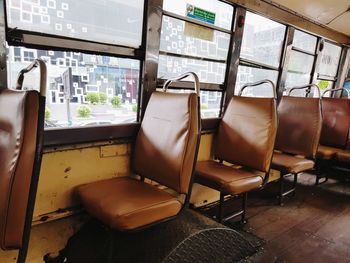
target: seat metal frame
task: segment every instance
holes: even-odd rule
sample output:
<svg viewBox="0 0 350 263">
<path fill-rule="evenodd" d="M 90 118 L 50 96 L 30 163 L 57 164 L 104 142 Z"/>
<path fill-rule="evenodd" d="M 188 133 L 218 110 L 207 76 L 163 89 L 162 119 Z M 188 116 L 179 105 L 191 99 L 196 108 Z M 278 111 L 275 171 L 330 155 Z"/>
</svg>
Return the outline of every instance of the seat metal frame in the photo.
<svg viewBox="0 0 350 263">
<path fill-rule="evenodd" d="M 246 215 L 248 196 L 248 192 L 245 192 L 240 194 L 234 195 L 228 194 L 224 192 L 220 189 L 214 189 L 220 192 L 219 206 L 218 209 L 217 213 L 216 218 L 220 223 L 225 222 L 232 219 L 240 216 L 241 217 L 240 221 L 243 225 L 247 223 Z M 243 200 L 242 201 L 241 209 L 229 215 L 224 216 L 224 208 L 225 196 L 228 196 L 227 195 L 235 197 L 239 197 Z M 241 90 L 239 91 L 238 96 L 242 96 L 244 89 L 248 87 L 252 87 L 259 86 L 263 84 L 267 84 L 271 85 L 273 92 L 273 97 L 276 101 L 277 99 L 277 92 L 275 86 L 275 84 L 270 80 L 267 79 L 252 83 L 248 83 L 242 86 Z M 268 182 L 269 172 L 267 172 L 264 177 L 263 183 L 261 188 L 260 189 L 264 187 L 267 182 Z M 223 164 L 223 160 L 219 159 L 219 162 Z M 205 185 L 211 188 L 213 188 L 213 186 L 211 186 Z M 203 184 L 202 182 L 198 181 L 197 180 L 198 183 Z M 272 159 L 270 162 L 270 167 L 271 165 Z"/>
<path fill-rule="evenodd" d="M 316 174 L 315 185 L 319 185 L 324 183 L 328 181 L 329 177 L 328 179 L 327 173 L 324 173 L 324 170 L 328 171 L 329 170 L 333 167 L 337 168 L 341 170 L 343 169 L 341 167 L 337 167 L 337 161 L 335 156 L 333 159 L 327 160 L 317 159 L 316 162 Z M 332 96 L 332 94 L 337 91 L 345 91 L 347 94 L 347 99 L 350 99 L 350 93 L 347 89 L 343 88 L 338 88 L 336 89 L 326 89 L 322 94 L 322 98 L 324 97 L 326 93 L 330 92 Z M 348 141 L 350 141 L 350 130 L 349 128 Z"/>
<path fill-rule="evenodd" d="M 281 206 L 283 206 L 283 201 L 284 197 L 291 195 L 293 196 L 291 197 L 295 197 L 296 193 L 296 189 L 298 177 L 298 175 L 303 172 L 295 173 L 285 173 L 282 171 L 280 171 L 279 188 L 279 194 L 278 198 L 280 207 Z M 288 90 L 287 96 L 291 96 L 291 93 L 295 90 L 306 89 L 306 96 L 304 97 L 308 97 L 311 91 L 311 88 L 314 87 L 317 91 L 318 95 L 321 101 L 322 97 L 321 92 L 317 84 L 310 84 L 309 85 L 299 86 L 293 87 L 289 89 L 287 87 L 286 90 Z M 288 177 L 289 176 L 293 176 L 293 183 L 291 188 L 285 191 L 285 187 L 284 182 L 286 177 Z"/>
<path fill-rule="evenodd" d="M 23 90 L 23 83 L 25 74 L 30 72 L 35 69 L 39 67 L 40 71 L 40 82 L 39 101 L 38 124 L 37 128 L 36 147 L 33 170 L 30 185 L 27 207 L 26 215 L 23 234 L 22 241 L 22 245 L 18 253 L 17 263 L 25 263 L 28 251 L 32 222 L 34 209 L 39 177 L 42 157 L 44 126 L 45 113 L 46 89 L 47 71 L 46 66 L 44 61 L 40 59 L 35 59 L 29 66 L 21 70 L 18 76 L 16 87 L 16 90 Z"/>
</svg>

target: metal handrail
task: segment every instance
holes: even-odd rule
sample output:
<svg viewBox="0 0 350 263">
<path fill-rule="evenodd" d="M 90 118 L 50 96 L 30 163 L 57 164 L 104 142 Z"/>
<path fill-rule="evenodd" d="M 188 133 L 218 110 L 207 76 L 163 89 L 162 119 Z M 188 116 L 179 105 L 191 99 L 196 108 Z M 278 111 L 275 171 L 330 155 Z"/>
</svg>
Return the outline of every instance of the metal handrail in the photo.
<svg viewBox="0 0 350 263">
<path fill-rule="evenodd" d="M 332 92 L 336 91 L 345 90 L 348 96 L 348 99 L 350 99 L 350 94 L 349 90 L 348 90 L 345 88 L 339 88 L 335 89 L 329 89 L 325 90 L 322 94 L 322 97 L 324 97 L 324 95 L 328 92 Z"/>
<path fill-rule="evenodd" d="M 166 92 L 170 84 L 175 81 L 179 81 L 184 79 L 190 76 L 192 76 L 194 80 L 194 88 L 198 97 L 200 97 L 200 84 L 199 79 L 196 73 L 192 72 L 187 72 L 177 77 L 168 79 L 164 84 L 163 87 L 163 91 Z"/>
<path fill-rule="evenodd" d="M 270 84 L 272 86 L 273 92 L 273 97 L 276 98 L 277 98 L 277 94 L 276 90 L 275 85 L 271 80 L 265 79 L 266 80 L 262 80 L 257 82 L 252 83 L 248 83 L 244 85 L 243 85 L 239 92 L 238 96 L 241 96 L 243 92 L 243 90 L 247 87 L 251 87 L 258 86 L 264 84 Z"/>
<path fill-rule="evenodd" d="M 321 93 L 319 88 L 318 85 L 314 84 L 307 84 L 309 85 L 299 86 L 293 87 L 290 89 L 289 90 L 288 94 L 286 95 L 290 96 L 292 91 L 294 90 L 301 89 L 306 89 L 306 88 L 310 90 L 313 87 L 315 87 L 318 93 L 320 99 L 321 97 Z M 308 91 L 307 93 L 308 95 L 310 91 Z M 287 88 L 286 89 L 287 91 Z"/>
<path fill-rule="evenodd" d="M 41 59 L 35 59 L 30 65 L 20 71 L 18 77 L 16 87 L 17 90 L 22 90 L 23 83 L 24 79 L 24 74 L 25 74 L 32 71 L 34 69 L 38 67 L 40 68 L 40 95 L 44 97 L 46 96 L 46 84 L 47 74 L 47 70 L 45 62 Z"/>
</svg>

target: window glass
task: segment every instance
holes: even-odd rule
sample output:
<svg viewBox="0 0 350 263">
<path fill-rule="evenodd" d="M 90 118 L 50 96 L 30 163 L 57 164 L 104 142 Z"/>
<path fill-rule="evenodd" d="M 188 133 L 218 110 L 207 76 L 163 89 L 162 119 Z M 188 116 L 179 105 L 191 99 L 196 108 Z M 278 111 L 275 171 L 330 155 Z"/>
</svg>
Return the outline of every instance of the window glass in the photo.
<svg viewBox="0 0 350 263">
<path fill-rule="evenodd" d="M 98 125 L 123 123 L 136 121 L 139 83 L 139 78 L 140 62 L 137 60 L 93 55 L 81 53 L 27 49 L 23 47 L 9 47 L 8 64 L 8 79 L 10 87 L 15 87 L 18 73 L 23 68 L 31 63 L 27 58 L 31 58 L 31 54 L 46 61 L 48 71 L 47 84 L 45 123 L 46 128 L 78 126 L 84 127 Z M 24 87 L 31 89 L 38 89 L 39 71 L 37 70 L 32 73 L 25 76 Z M 67 85 L 63 82 L 63 75 L 69 75 L 69 81 Z M 67 98 L 69 102 L 69 112 L 67 109 Z M 21 56 L 18 56 L 18 48 L 20 51 Z"/>
<path fill-rule="evenodd" d="M 159 58 L 158 74 L 158 78 L 165 79 L 175 77 L 181 74 L 189 71 L 193 71 L 198 75 L 201 82 L 222 84 L 224 82 L 226 65 L 225 63 L 220 63 L 214 62 L 195 59 L 191 59 L 171 56 L 160 55 Z"/>
<path fill-rule="evenodd" d="M 252 61 L 276 67 L 280 66 L 279 65 L 280 59 L 283 43 L 286 27 L 283 25 L 258 15 L 248 12 L 247 11 L 245 22 L 241 51 L 241 57 Z"/>
<path fill-rule="evenodd" d="M 167 16 L 163 16 L 162 28 L 160 46 L 160 50 L 162 51 L 194 56 L 209 58 L 220 60 L 226 60 L 229 46 L 230 38 L 230 34 L 226 34 L 221 32 L 209 29 L 203 29 L 210 34 L 201 38 L 193 37 L 194 34 L 190 34 L 188 27 L 191 26 L 195 26 L 196 25 L 184 21 L 172 18 Z"/>
<path fill-rule="evenodd" d="M 292 49 L 291 53 L 290 60 L 289 59 L 288 71 L 298 73 L 308 73 L 310 74 L 312 70 L 314 60 L 314 56 L 305 54 L 297 51 L 293 51 Z"/>
<path fill-rule="evenodd" d="M 81 39 L 133 47 L 139 47 L 141 43 L 143 19 L 143 12 L 144 0 L 106 0 L 102 1 L 88 0 L 83 1 L 71 0 L 50 0 L 40 1 L 10 0 L 5 3 L 7 3 L 7 14 L 8 24 L 10 28 L 16 28 L 31 31 Z"/>
<path fill-rule="evenodd" d="M 239 94 L 239 92 L 244 84 L 256 82 L 261 80 L 266 79 L 270 80 L 276 84 L 278 76 L 278 71 L 261 69 L 257 68 L 250 67 L 244 66 L 239 66 L 235 89 L 235 95 Z M 248 87 L 244 90 L 243 94 L 244 96 L 265 97 L 273 97 L 273 91 L 270 84 L 264 84 L 259 86 L 253 87 Z"/>
<path fill-rule="evenodd" d="M 171 0 L 163 0 L 163 9 L 170 12 L 183 16 L 187 17 L 187 14 L 190 7 L 188 6 L 193 6 L 201 9 L 215 14 L 215 19 L 209 21 L 209 23 L 213 24 L 220 27 L 230 30 L 232 22 L 233 14 L 233 6 L 222 2 L 217 0 L 175 0 L 177 1 Z"/>
<path fill-rule="evenodd" d="M 316 37 L 298 30 L 295 30 L 293 42 L 293 46 L 311 53 L 315 53 L 317 39 Z"/>
<path fill-rule="evenodd" d="M 222 92 L 216 91 L 205 91 L 201 90 L 200 94 L 201 112 L 201 118 L 214 118 L 219 116 L 220 111 L 220 107 L 222 95 Z M 181 93 L 194 92 L 188 89 L 169 89 L 170 92 L 179 93 Z"/>
<path fill-rule="evenodd" d="M 287 75 L 285 87 L 288 88 L 299 86 L 306 85 L 310 83 L 311 73 L 313 65 L 314 60 L 314 56 L 305 54 L 297 51 L 292 50 L 289 62 Z M 304 97 L 304 93 L 302 90 L 300 94 L 300 95 Z M 299 93 L 299 90 L 294 92 Z"/>
<path fill-rule="evenodd" d="M 319 74 L 322 75 L 333 77 L 335 77 L 337 73 L 338 66 L 341 54 L 341 47 L 327 42 L 325 42 L 324 45 L 321 56 L 321 62 L 319 66 Z"/>
<path fill-rule="evenodd" d="M 299 86 L 307 85 L 310 84 L 310 74 L 295 73 L 289 72 L 288 71 L 287 75 L 285 87 L 288 88 Z"/>
</svg>

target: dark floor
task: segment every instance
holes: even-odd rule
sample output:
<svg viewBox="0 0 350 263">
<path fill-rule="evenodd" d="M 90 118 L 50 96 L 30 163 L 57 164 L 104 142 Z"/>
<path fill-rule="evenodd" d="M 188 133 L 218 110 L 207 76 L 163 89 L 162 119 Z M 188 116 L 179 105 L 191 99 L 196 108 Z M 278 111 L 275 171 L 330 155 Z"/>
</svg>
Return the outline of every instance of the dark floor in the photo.
<svg viewBox="0 0 350 263">
<path fill-rule="evenodd" d="M 350 262 L 350 181 L 341 176 L 334 179 L 329 179 L 329 181 L 319 186 L 314 186 L 316 176 L 308 174 L 304 174 L 299 177 L 296 196 L 295 198 L 287 198 L 282 206 L 277 205 L 276 192 L 277 194 L 278 184 L 272 184 L 266 189 L 250 194 L 248 200 L 248 209 L 247 213 L 248 223 L 242 229 L 266 240 L 260 252 L 246 261 L 249 262 Z"/>
</svg>

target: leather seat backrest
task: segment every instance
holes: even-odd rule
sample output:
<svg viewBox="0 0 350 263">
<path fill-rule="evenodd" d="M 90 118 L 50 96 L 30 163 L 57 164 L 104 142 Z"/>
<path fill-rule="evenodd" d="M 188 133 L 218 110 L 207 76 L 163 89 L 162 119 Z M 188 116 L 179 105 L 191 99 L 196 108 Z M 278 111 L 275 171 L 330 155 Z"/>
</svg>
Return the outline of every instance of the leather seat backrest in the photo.
<svg viewBox="0 0 350 263">
<path fill-rule="evenodd" d="M 200 131 L 198 120 L 198 98 L 195 93 L 181 94 L 158 92 L 153 92 L 147 107 L 141 127 L 136 140 L 133 162 L 133 169 L 137 174 L 156 181 L 175 190 L 179 193 L 188 193 L 190 181 L 192 174 L 195 155 L 197 145 Z"/>
<path fill-rule="evenodd" d="M 301 97 L 283 96 L 278 107 L 279 123 L 276 142 L 276 149 L 283 152 L 295 155 L 301 155 L 313 159 L 316 153 L 320 138 L 322 122 L 321 101 L 319 98 L 309 98 Z"/>
<path fill-rule="evenodd" d="M 277 119 L 276 100 L 272 98 L 259 98 L 234 96 L 231 100 L 221 122 L 220 123 L 216 142 L 215 157 L 239 165 L 265 172 L 269 172 L 274 147 L 277 128 Z"/>
<path fill-rule="evenodd" d="M 347 145 L 349 135 L 350 123 L 350 99 L 330 98 L 323 98 L 322 102 L 323 122 L 320 143 L 323 145 L 332 147 L 345 149 Z"/>
<path fill-rule="evenodd" d="M 35 91 L 24 91 L 0 90 L 0 244 L 2 249 L 16 249 L 21 247 L 29 193 L 33 171 L 34 161 L 36 149 L 37 129 L 39 105 L 39 94 Z"/>
</svg>

